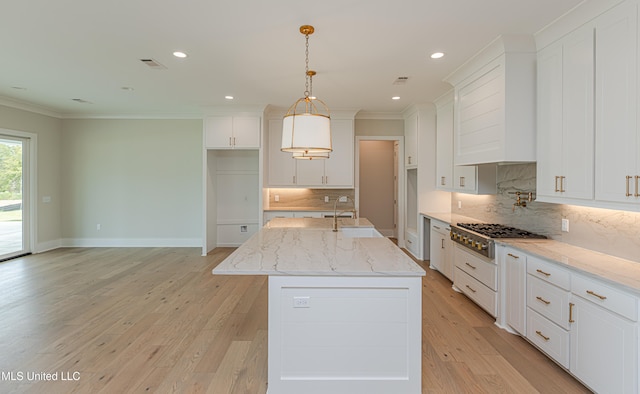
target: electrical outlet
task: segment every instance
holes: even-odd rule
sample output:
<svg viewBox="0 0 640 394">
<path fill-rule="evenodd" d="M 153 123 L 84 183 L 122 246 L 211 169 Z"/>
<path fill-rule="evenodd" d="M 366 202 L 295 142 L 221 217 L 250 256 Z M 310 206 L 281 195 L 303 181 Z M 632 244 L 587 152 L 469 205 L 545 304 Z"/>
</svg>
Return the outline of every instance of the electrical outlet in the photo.
<svg viewBox="0 0 640 394">
<path fill-rule="evenodd" d="M 458 209 L 461 209 L 462 207 L 462 201 L 460 200 L 458 200 Z"/>
<path fill-rule="evenodd" d="M 302 296 L 296 296 L 298 297 L 293 297 L 293 307 L 296 308 L 309 308 L 310 306 L 310 297 Z"/>
<path fill-rule="evenodd" d="M 329 202 L 329 196 L 324 196 L 324 202 L 327 203 Z"/>
<path fill-rule="evenodd" d="M 567 219 L 562 219 L 562 231 L 565 232 L 569 232 L 569 220 Z"/>
<path fill-rule="evenodd" d="M 280 196 L 276 194 L 274 197 L 275 202 L 279 202 L 280 198 Z"/>
<path fill-rule="evenodd" d="M 101 224 L 97 224 L 96 226 L 96 230 L 99 231 L 101 230 Z"/>
</svg>

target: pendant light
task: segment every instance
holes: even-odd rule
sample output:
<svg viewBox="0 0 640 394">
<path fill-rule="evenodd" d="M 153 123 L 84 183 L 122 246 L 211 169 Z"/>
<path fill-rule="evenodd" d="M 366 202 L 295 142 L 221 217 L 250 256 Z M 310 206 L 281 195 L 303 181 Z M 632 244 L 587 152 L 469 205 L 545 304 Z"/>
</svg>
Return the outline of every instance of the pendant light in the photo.
<svg viewBox="0 0 640 394">
<path fill-rule="evenodd" d="M 304 96 L 296 101 L 288 110 L 283 119 L 283 127 L 281 151 L 296 153 L 293 158 L 302 159 L 325 159 L 329 157 L 328 153 L 332 152 L 329 109 L 323 101 L 316 98 L 311 94 L 312 84 L 312 78 L 317 72 L 309 70 L 309 35 L 314 33 L 314 27 L 309 25 L 300 26 L 300 32 L 305 35 L 306 44 L 305 57 L 305 87 Z"/>
</svg>

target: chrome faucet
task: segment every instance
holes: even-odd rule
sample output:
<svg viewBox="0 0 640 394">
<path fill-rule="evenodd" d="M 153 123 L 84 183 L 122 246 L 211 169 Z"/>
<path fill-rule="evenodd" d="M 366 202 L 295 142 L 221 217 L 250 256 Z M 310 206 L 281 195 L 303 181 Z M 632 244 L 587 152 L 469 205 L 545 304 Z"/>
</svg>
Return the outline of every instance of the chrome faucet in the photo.
<svg viewBox="0 0 640 394">
<path fill-rule="evenodd" d="M 353 214 L 353 218 L 357 220 L 357 214 L 355 206 L 355 201 L 348 196 L 339 196 L 336 200 L 334 204 L 333 226 L 333 231 L 336 232 L 338 231 L 338 225 L 337 221 L 339 215 L 345 212 L 352 212 Z M 350 199 L 353 205 L 353 209 L 351 210 L 346 210 L 340 211 L 338 214 L 337 209 L 337 205 L 341 198 L 345 197 L 347 201 L 347 203 Z"/>
</svg>

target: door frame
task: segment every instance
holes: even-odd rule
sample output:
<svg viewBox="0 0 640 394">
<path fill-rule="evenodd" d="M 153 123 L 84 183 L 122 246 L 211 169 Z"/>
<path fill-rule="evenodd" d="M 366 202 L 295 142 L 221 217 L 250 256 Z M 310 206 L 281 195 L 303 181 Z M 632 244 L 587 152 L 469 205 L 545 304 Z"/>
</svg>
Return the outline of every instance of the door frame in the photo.
<svg viewBox="0 0 640 394">
<path fill-rule="evenodd" d="M 28 253 L 32 253 L 36 252 L 37 238 L 37 150 L 37 134 L 15 130 L 0 128 L 0 134 L 11 137 L 26 139 L 28 147 L 27 152 L 27 163 L 23 162 L 23 180 L 26 172 L 28 179 L 23 184 L 23 207 L 26 206 L 27 210 L 23 209 L 23 251 L 5 256 L 5 258 L 10 258 Z"/>
<path fill-rule="evenodd" d="M 401 174 L 404 174 L 404 160 L 400 159 L 404 157 L 404 136 L 356 136 L 355 147 L 355 191 L 356 209 L 359 210 L 360 176 L 359 160 L 360 156 L 360 141 L 392 141 L 397 142 L 398 146 L 396 161 L 397 170 L 396 177 L 398 189 L 396 199 L 397 212 L 395 213 L 397 218 L 396 230 L 397 234 L 398 246 L 405 247 L 404 231 L 402 230 L 404 227 L 404 184 L 405 180 Z"/>
</svg>

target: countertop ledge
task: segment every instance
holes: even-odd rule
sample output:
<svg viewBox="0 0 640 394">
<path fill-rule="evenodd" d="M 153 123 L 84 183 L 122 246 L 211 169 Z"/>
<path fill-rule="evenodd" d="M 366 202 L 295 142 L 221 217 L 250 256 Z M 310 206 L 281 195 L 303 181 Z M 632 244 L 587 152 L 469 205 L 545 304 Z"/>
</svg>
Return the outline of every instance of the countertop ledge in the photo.
<svg viewBox="0 0 640 394">
<path fill-rule="evenodd" d="M 557 241 L 549 239 L 544 240 L 524 239 L 499 239 L 496 243 L 513 247 L 530 254 L 568 268 L 579 273 L 609 282 L 611 285 L 620 286 L 640 297 L 640 263 Z"/>
<path fill-rule="evenodd" d="M 213 274 L 236 275 L 280 275 L 303 276 L 348 276 L 371 277 L 416 277 L 423 276 L 427 273 L 391 241 L 385 237 L 363 238 L 348 238 L 341 232 L 332 232 L 333 219 L 279 218 L 271 221 L 257 233 L 252 236 L 214 269 Z M 374 227 L 367 219 L 340 219 L 339 223 L 341 227 Z"/>
<path fill-rule="evenodd" d="M 496 243 L 513 247 L 535 256 L 568 268 L 575 272 L 598 279 L 631 292 L 640 297 L 640 262 L 625 259 L 550 239 L 496 239 Z M 478 222 L 478 220 L 450 213 L 421 213 L 423 216 L 448 223 L 471 222 Z"/>
</svg>

